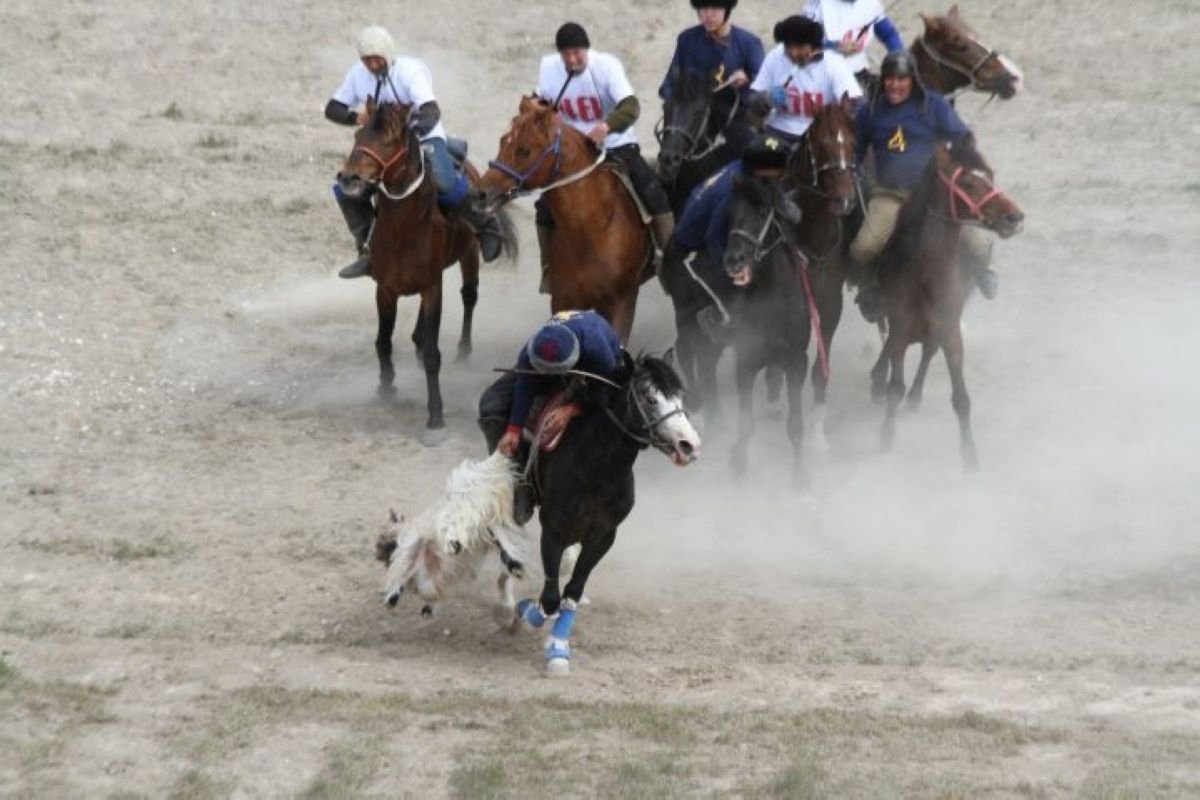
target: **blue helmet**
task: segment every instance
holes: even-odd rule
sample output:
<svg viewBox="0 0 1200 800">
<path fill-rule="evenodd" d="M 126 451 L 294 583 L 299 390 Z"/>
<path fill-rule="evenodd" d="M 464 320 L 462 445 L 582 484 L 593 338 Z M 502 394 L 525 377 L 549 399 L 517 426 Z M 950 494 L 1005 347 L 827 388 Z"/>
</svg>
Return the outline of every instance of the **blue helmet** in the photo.
<svg viewBox="0 0 1200 800">
<path fill-rule="evenodd" d="M 572 368 L 577 362 L 580 356 L 580 343 L 572 330 L 561 323 L 552 322 L 545 325 L 534 334 L 527 343 L 526 352 L 532 367 L 539 372 L 550 374 L 561 374 Z"/>
</svg>

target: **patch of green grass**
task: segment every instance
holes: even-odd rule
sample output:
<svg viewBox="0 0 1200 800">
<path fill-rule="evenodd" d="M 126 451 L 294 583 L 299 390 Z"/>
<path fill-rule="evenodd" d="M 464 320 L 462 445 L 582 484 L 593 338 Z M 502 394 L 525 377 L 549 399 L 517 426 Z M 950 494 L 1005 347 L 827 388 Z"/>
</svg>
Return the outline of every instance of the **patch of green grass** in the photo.
<svg viewBox="0 0 1200 800">
<path fill-rule="evenodd" d="M 278 207 L 279 212 L 285 215 L 297 215 L 306 213 L 311 210 L 314 206 L 312 202 L 306 198 L 292 198 Z"/>
<path fill-rule="evenodd" d="M 6 655 L 0 655 L 0 690 L 19 677 L 20 673 L 18 669 L 8 661 Z"/>
<path fill-rule="evenodd" d="M 298 796 L 305 800 L 319 800 L 357 796 L 386 765 L 387 761 L 384 746 L 387 740 L 384 736 L 372 734 L 353 734 L 327 748 L 326 760 L 319 774 Z"/>
<path fill-rule="evenodd" d="M 184 118 L 184 114 L 182 110 L 174 100 L 158 115 L 165 119 L 176 121 L 180 120 Z"/>
<path fill-rule="evenodd" d="M 1185 184 L 1183 188 L 1183 192 L 1190 194 L 1200 194 L 1200 182 L 1190 182 Z"/>
<path fill-rule="evenodd" d="M 38 618 L 30 618 L 19 608 L 11 608 L 0 622 L 0 632 L 35 639 L 64 633 L 69 631 L 68 627 L 54 620 Z"/>
<path fill-rule="evenodd" d="M 451 796 L 465 800 L 494 800 L 511 796 L 508 787 L 508 778 L 503 762 L 500 758 L 491 758 L 459 766 L 450 774 L 449 785 Z"/>
<path fill-rule="evenodd" d="M 147 542 L 131 542 L 123 539 L 114 541 L 111 547 L 110 554 L 113 559 L 120 562 L 157 558 L 168 558 L 175 555 L 179 552 L 179 547 L 165 537 L 159 536 Z"/>
<path fill-rule="evenodd" d="M 96 634 L 97 638 L 129 640 L 142 638 L 152 630 L 151 626 L 145 623 L 139 623 L 127 622 L 101 631 Z"/>
<path fill-rule="evenodd" d="M 185 772 L 175 781 L 167 795 L 170 800 L 216 800 L 230 796 L 231 788 L 227 783 L 215 779 L 205 772 L 198 769 L 190 769 Z"/>
<path fill-rule="evenodd" d="M 93 539 L 80 536 L 73 536 L 47 540 L 23 539 L 19 541 L 19 545 L 27 549 L 52 555 L 88 557 L 98 557 L 123 562 L 154 558 L 169 558 L 179 554 L 183 548 L 163 535 L 159 535 L 145 542 L 137 542 L 124 539 L 109 540 Z"/>
<path fill-rule="evenodd" d="M 747 791 L 747 796 L 767 798 L 786 798 L 790 800 L 807 800 L 829 796 L 823 785 L 825 774 L 824 770 L 810 763 L 793 763 L 786 766 L 766 783 Z"/>
<path fill-rule="evenodd" d="M 224 136 L 218 133 L 209 131 L 197 139 L 196 145 L 201 148 L 206 149 L 223 149 L 232 147 L 236 145 L 236 139 Z"/>
</svg>

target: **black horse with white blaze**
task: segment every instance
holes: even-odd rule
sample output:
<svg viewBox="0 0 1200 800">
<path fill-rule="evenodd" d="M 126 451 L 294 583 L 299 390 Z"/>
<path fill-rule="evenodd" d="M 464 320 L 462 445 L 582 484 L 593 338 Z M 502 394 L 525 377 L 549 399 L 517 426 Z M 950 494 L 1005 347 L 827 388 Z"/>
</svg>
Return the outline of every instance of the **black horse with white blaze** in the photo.
<svg viewBox="0 0 1200 800">
<path fill-rule="evenodd" d="M 584 413 L 572 422 L 561 444 L 554 450 L 537 454 L 531 473 L 540 495 L 541 553 L 545 582 L 539 601 L 525 600 L 517 605 L 518 617 L 535 630 L 552 624 L 545 650 L 547 672 L 559 675 L 569 673 L 570 638 L 578 605 L 591 572 L 612 546 L 619 525 L 633 509 L 635 499 L 633 465 L 639 454 L 652 445 L 681 467 L 697 459 L 702 442 L 684 410 L 681 379 L 666 360 L 645 355 L 635 360 L 628 356 L 611 386 L 592 381 L 587 391 L 593 396 Z M 582 546 L 568 582 L 560 591 L 560 571 L 565 549 L 577 544 Z"/>
</svg>

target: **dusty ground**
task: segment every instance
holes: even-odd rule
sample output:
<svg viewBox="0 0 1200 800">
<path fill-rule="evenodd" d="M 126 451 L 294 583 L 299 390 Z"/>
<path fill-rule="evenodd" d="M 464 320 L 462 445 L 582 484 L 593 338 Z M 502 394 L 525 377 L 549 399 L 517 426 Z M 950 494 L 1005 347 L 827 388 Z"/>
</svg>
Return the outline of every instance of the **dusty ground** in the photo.
<svg viewBox="0 0 1200 800">
<path fill-rule="evenodd" d="M 736 485 L 724 470 L 729 435 L 711 432 L 702 464 L 681 473 L 651 453 L 639 465 L 640 503 L 593 581 L 578 630 L 575 674 L 565 683 L 539 678 L 538 640 L 498 633 L 489 622 L 486 585 L 466 590 L 432 622 L 383 608 L 370 544 L 389 507 L 415 511 L 432 498 L 451 465 L 481 447 L 470 418 L 475 396 L 539 317 L 530 208 L 518 212 L 526 249 L 519 265 L 485 272 L 475 357 L 445 371 L 452 439 L 437 451 L 417 444 L 424 399 L 408 347 L 399 347 L 401 392 L 395 405 L 375 401 L 371 285 L 332 277 L 351 250 L 327 186 L 348 139 L 319 113 L 348 64 L 363 12 L 317 3 L 8 3 L 0 31 L 0 200 L 4 283 L 0 289 L 0 794 L 32 796 L 682 795 L 805 796 L 1200 796 L 1200 564 L 1195 362 L 1198 225 L 1196 51 L 1200 17 L 1189 1 L 963 3 L 964 13 L 1026 68 L 1030 92 L 1007 104 L 963 103 L 1003 183 L 1029 214 L 1025 234 L 1000 246 L 1001 300 L 969 309 L 968 365 L 984 474 L 961 477 L 943 368 L 935 368 L 924 410 L 904 417 L 894 455 L 875 452 L 880 411 L 865 398 L 874 334 L 850 314 L 836 343 L 832 453 L 813 456 L 814 492 L 793 497 L 781 476 L 780 423 L 764 421 L 756 442 L 754 480 Z M 470 137 L 477 162 L 488 158 L 563 14 L 587 23 L 596 46 L 620 53 L 647 101 L 689 11 L 684 3 L 445 2 L 391 4 L 381 20 L 433 65 L 450 129 Z M 661 292 L 646 289 L 633 345 L 661 351 L 673 337 Z M 790 5 L 752 3 L 738 18 L 763 33 Z M 930 3 L 912 1 L 895 14 L 907 36 Z M 458 311 L 450 312 L 442 347 L 452 348 Z"/>
</svg>

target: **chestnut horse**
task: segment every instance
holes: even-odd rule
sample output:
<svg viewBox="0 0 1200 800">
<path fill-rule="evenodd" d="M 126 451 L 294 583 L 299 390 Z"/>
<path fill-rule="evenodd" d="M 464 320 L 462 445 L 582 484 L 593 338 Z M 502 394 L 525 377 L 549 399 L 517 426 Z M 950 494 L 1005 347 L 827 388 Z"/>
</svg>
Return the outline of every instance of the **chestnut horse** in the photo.
<svg viewBox="0 0 1200 800">
<path fill-rule="evenodd" d="M 960 268 L 958 250 L 960 229 L 964 225 L 981 225 L 1006 239 L 1020 231 L 1024 217 L 1022 211 L 994 185 L 992 171 L 979 153 L 971 136 L 952 148 L 939 144 L 923 178 L 901 210 L 895 230 L 880 259 L 879 278 L 889 333 L 880 356 L 871 373 L 872 391 L 877 398 L 887 394 L 887 409 L 882 434 L 883 447 L 889 448 L 894 438 L 896 411 L 905 394 L 904 359 L 908 346 L 919 341 L 923 347 L 919 372 L 922 378 L 938 348 L 944 349 L 952 385 L 952 405 L 959 419 L 961 452 L 965 471 L 978 471 L 978 460 L 970 424 L 970 401 L 963 374 L 964 348 L 960 323 L 968 287 Z"/>
<path fill-rule="evenodd" d="M 544 259 L 548 266 L 552 310 L 593 309 L 610 321 L 623 342 L 629 341 L 643 269 L 652 253 L 652 241 L 635 202 L 617 175 L 600 164 L 605 158 L 584 135 L 563 122 L 550 104 L 533 97 L 523 97 L 509 131 L 501 137 L 498 155 L 479 182 L 475 203 L 489 212 L 522 195 L 541 190 L 556 223 Z"/>
<path fill-rule="evenodd" d="M 954 4 L 945 16 L 921 16 L 925 32 L 914 40 L 909 50 L 916 62 L 921 79 L 926 87 L 952 99 L 963 91 L 973 90 L 997 96 L 1004 100 L 1010 99 L 1022 89 L 1023 75 L 1019 67 L 997 50 L 984 44 L 961 17 L 958 6 Z"/>
<path fill-rule="evenodd" d="M 342 192 L 354 198 L 371 188 L 378 189 L 378 213 L 369 244 L 371 274 L 376 283 L 378 330 L 375 345 L 380 365 L 379 395 L 388 396 L 395 394 L 392 343 L 399 297 L 420 294 L 421 304 L 412 338 L 426 373 L 428 417 L 422 440 L 428 447 L 438 444 L 446 437 L 439 377 L 441 355 L 438 345 L 442 307 L 442 271 L 456 262 L 461 265 L 463 280 L 461 291 L 464 313 L 457 357 L 462 361 L 470 354 L 473 311 L 477 301 L 480 252 L 476 236 L 464 221 L 442 213 L 432 177 L 425 169 L 419 140 L 408 126 L 410 107 L 386 103 L 373 110 L 373 121 L 355 132 L 355 145 L 337 177 Z M 515 255 L 515 237 L 510 219 L 500 217 L 508 256 Z M 468 177 L 477 182 L 478 173 L 468 164 Z"/>
</svg>

